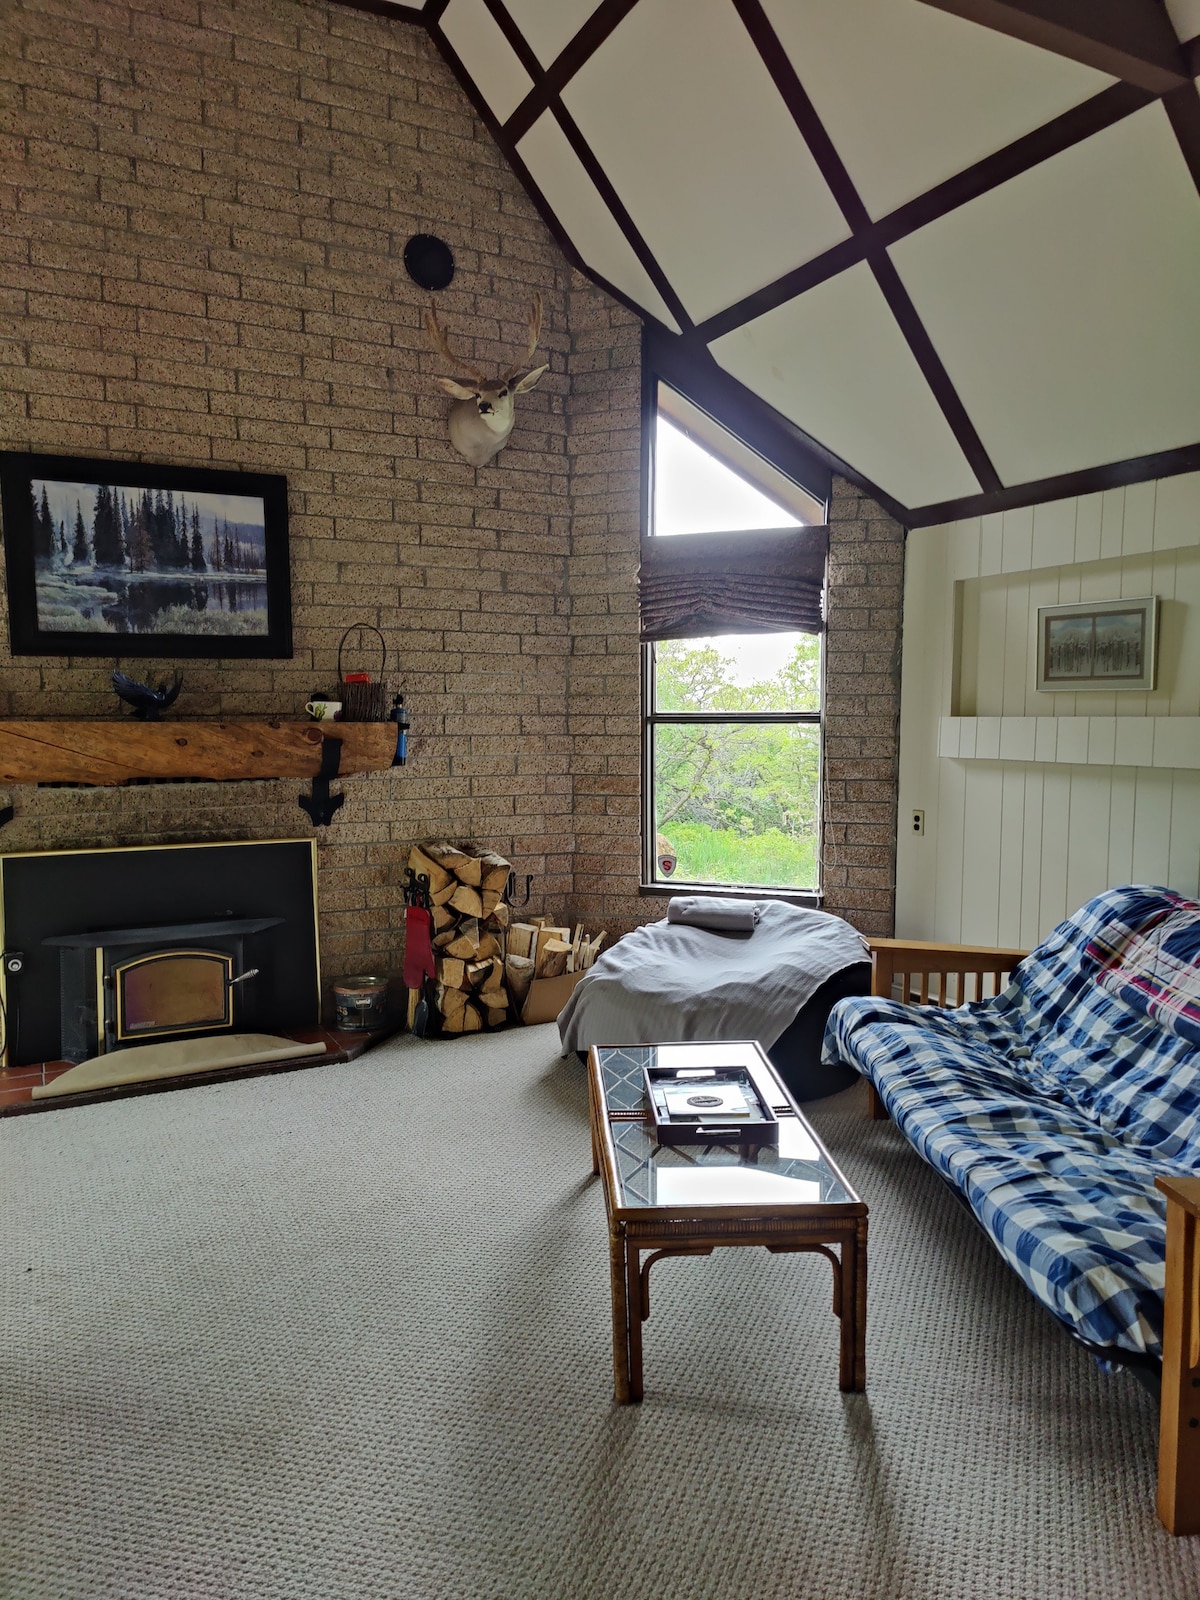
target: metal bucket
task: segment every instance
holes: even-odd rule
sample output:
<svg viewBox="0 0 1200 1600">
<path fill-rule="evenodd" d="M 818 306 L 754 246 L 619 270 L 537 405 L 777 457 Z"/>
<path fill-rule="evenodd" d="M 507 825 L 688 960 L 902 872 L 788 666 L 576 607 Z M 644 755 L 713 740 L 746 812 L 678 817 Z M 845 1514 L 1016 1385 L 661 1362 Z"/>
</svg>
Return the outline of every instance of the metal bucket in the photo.
<svg viewBox="0 0 1200 1600">
<path fill-rule="evenodd" d="M 339 1030 L 354 1031 L 368 1031 L 383 1027 L 386 1023 L 388 978 L 376 975 L 357 974 L 334 980 L 333 986 L 336 1014 L 336 1026 Z"/>
</svg>

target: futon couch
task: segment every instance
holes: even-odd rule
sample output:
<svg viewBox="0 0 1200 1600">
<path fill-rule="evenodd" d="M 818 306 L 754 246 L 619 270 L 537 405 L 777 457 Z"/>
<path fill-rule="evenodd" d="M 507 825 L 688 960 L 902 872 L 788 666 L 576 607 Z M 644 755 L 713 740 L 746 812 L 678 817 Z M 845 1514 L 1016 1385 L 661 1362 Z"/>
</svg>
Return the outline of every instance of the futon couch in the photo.
<svg viewBox="0 0 1200 1600">
<path fill-rule="evenodd" d="M 1162 1363 L 1165 1448 L 1168 1401 L 1200 1414 L 1190 1352 L 1200 1353 L 1200 1337 L 1170 1323 L 1200 1315 L 1196 1221 L 1200 1205 L 1200 905 L 1166 889 L 1129 885 L 1095 897 L 1018 964 L 1001 994 L 954 1009 L 909 1003 L 911 980 L 902 979 L 902 999 L 891 998 L 891 951 L 885 993 L 840 1002 L 831 1013 L 824 1044 L 825 1060 L 852 1065 L 871 1082 L 877 1101 L 919 1152 L 965 1199 L 1004 1259 L 1069 1331 L 1096 1353 L 1143 1366 Z M 1178 1268 L 1191 1278 L 1167 1296 L 1169 1350 L 1163 1359 L 1168 1193 L 1177 1204 Z M 920 997 L 928 995 L 928 975 L 964 964 L 968 954 L 909 945 L 904 963 L 909 973 L 922 969 Z M 1182 1412 L 1173 1419 L 1200 1475 L 1199 1426 Z M 1160 1464 L 1160 1515 L 1178 1531 L 1200 1531 L 1197 1510 L 1165 1516 Z"/>
</svg>

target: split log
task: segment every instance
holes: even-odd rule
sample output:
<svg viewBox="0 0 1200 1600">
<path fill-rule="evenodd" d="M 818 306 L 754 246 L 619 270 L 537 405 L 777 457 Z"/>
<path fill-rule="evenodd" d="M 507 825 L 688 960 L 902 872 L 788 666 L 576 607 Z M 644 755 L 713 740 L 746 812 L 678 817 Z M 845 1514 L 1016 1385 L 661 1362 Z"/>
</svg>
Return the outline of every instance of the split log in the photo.
<svg viewBox="0 0 1200 1600">
<path fill-rule="evenodd" d="M 432 912 L 433 925 L 436 932 L 440 933 L 455 925 L 457 920 L 454 915 L 445 905 L 434 905 Z"/>
<path fill-rule="evenodd" d="M 465 971 L 466 985 L 472 989 L 479 989 L 487 982 L 491 980 L 492 974 L 492 961 L 488 960 L 475 960 L 466 964 Z"/>
<path fill-rule="evenodd" d="M 467 1033 L 481 1031 L 484 1023 L 481 1014 L 475 1006 L 467 1002 L 454 1015 L 443 1018 L 443 1032 L 450 1034 Z"/>
<path fill-rule="evenodd" d="M 505 963 L 505 976 L 516 1007 L 518 1011 L 523 1005 L 534 975 L 534 964 L 531 958 L 510 954 Z"/>
<path fill-rule="evenodd" d="M 432 897 L 454 882 L 453 874 L 431 856 L 425 853 L 420 847 L 415 846 L 409 851 L 408 866 L 415 875 L 428 875 Z"/>
<path fill-rule="evenodd" d="M 500 1010 L 507 1011 L 509 1004 L 509 995 L 503 987 L 489 988 L 480 991 L 477 997 L 478 1003 L 491 1010 Z"/>
<path fill-rule="evenodd" d="M 501 947 L 495 936 L 491 933 L 485 931 L 480 934 L 476 954 L 478 959 L 495 956 L 501 954 Z"/>
<path fill-rule="evenodd" d="M 508 935 L 508 954 L 523 957 L 532 957 L 538 929 L 528 920 L 511 924 Z"/>
<path fill-rule="evenodd" d="M 541 969 L 542 956 L 547 944 L 552 941 L 564 943 L 569 951 L 571 937 L 570 930 L 564 927 L 556 927 L 546 923 L 538 931 L 534 948 L 532 954 L 534 958 L 538 976 L 543 976 Z"/>
<path fill-rule="evenodd" d="M 482 876 L 482 887 L 487 890 L 496 891 L 503 895 L 507 892 L 507 887 L 512 869 L 509 862 L 496 854 L 490 852 L 481 857 L 483 871 Z"/>
<path fill-rule="evenodd" d="M 451 878 L 449 882 L 439 891 L 431 893 L 432 902 L 436 907 L 446 904 L 457 890 L 459 885 L 456 879 Z"/>
<path fill-rule="evenodd" d="M 485 926 L 491 931 L 502 931 L 508 927 L 510 914 L 508 905 L 504 902 L 499 902 L 486 917 Z"/>
<path fill-rule="evenodd" d="M 469 960 L 478 959 L 481 933 L 476 919 L 465 919 L 457 924 L 454 938 L 446 947 L 447 953 L 452 956 Z"/>
<path fill-rule="evenodd" d="M 427 844 L 422 847 L 427 855 L 433 856 L 444 869 L 452 874 L 459 882 L 478 888 L 482 877 L 482 866 L 479 857 L 460 847 L 444 842 Z"/>
<path fill-rule="evenodd" d="M 460 884 L 448 902 L 449 906 L 465 917 L 478 919 L 483 916 L 485 908 L 480 895 L 475 889 L 464 884 Z"/>
<path fill-rule="evenodd" d="M 465 963 L 460 959 L 447 956 L 439 956 L 437 960 L 437 969 L 439 979 L 444 986 L 451 989 L 460 990 L 464 987 L 465 969 Z"/>
<path fill-rule="evenodd" d="M 557 977 L 566 972 L 571 953 L 571 946 L 569 942 L 559 939 L 551 939 L 544 946 L 535 966 L 536 976 L 540 978 Z"/>
<path fill-rule="evenodd" d="M 467 997 L 460 989 L 448 987 L 444 984 L 439 984 L 435 990 L 435 1003 L 444 1020 L 460 1013 L 467 1003 Z"/>
</svg>

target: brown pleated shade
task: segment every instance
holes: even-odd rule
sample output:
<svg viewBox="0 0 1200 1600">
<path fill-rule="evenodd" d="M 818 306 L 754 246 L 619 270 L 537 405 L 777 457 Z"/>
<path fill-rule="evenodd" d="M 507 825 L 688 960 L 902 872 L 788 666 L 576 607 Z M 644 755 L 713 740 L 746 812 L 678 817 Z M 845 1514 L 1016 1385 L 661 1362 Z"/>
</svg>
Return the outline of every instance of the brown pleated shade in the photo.
<svg viewBox="0 0 1200 1600">
<path fill-rule="evenodd" d="M 821 606 L 828 546 L 828 528 L 821 526 L 788 530 L 686 535 L 646 539 L 642 541 L 639 580 L 642 641 L 698 637 L 729 632 L 792 631 L 819 633 L 825 628 Z"/>
</svg>

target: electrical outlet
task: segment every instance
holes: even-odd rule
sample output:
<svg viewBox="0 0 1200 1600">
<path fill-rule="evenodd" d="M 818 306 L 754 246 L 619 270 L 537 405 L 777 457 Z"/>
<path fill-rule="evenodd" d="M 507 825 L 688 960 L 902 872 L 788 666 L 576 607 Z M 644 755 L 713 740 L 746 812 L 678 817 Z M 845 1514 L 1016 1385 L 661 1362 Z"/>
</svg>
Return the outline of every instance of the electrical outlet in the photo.
<svg viewBox="0 0 1200 1600">
<path fill-rule="evenodd" d="M 912 832 L 916 835 L 924 835 L 925 829 L 925 811 L 922 809 L 913 809 L 911 813 L 911 822 Z"/>
</svg>

